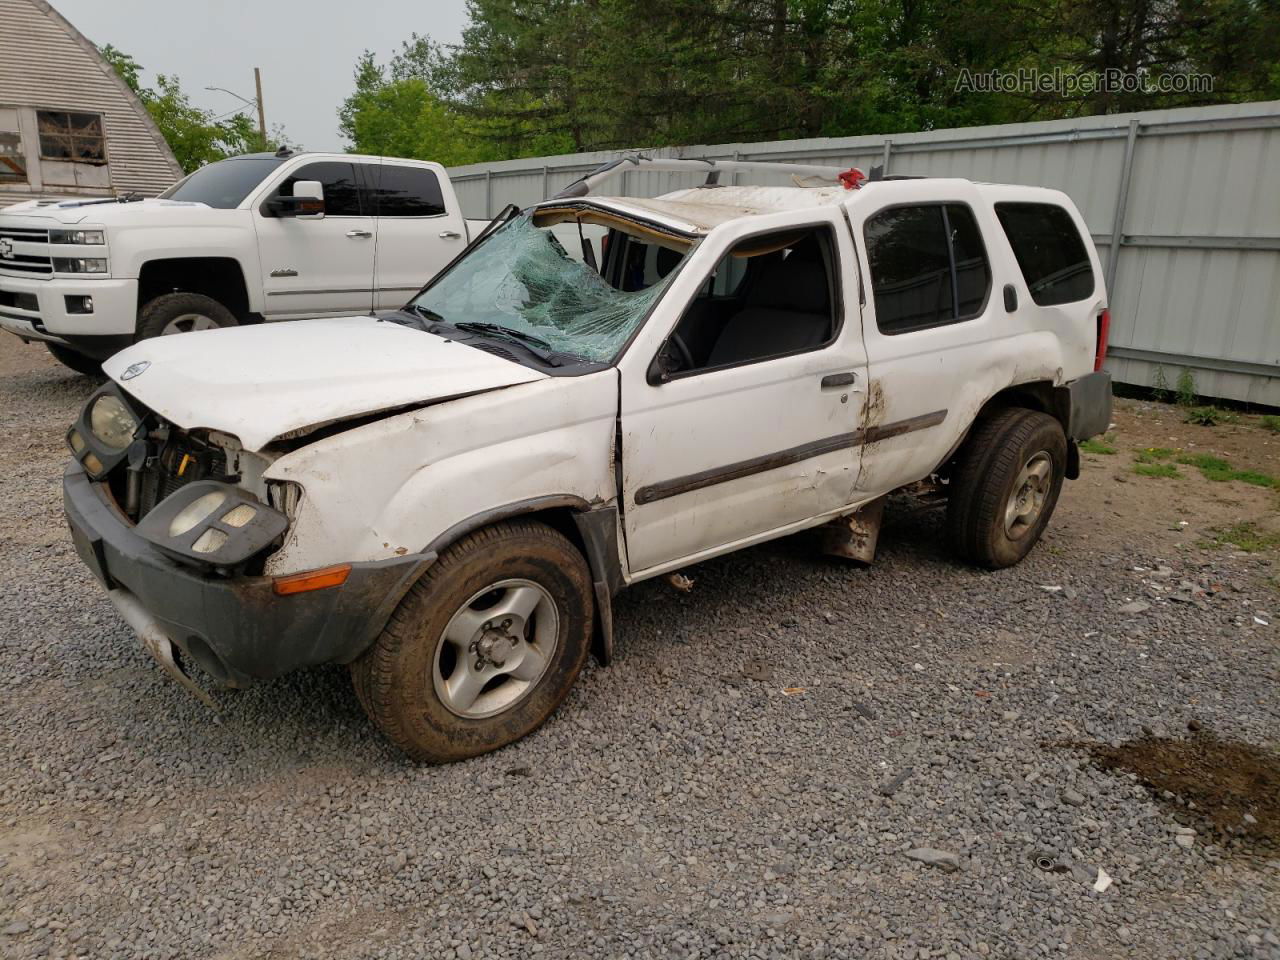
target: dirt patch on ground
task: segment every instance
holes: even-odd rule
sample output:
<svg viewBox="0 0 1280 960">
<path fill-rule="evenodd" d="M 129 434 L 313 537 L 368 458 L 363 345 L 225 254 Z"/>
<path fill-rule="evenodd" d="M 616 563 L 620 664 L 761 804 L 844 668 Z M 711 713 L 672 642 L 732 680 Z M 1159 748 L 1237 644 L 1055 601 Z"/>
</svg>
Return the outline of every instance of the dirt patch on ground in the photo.
<svg viewBox="0 0 1280 960">
<path fill-rule="evenodd" d="M 1221 739 L 1206 733 L 1185 740 L 1146 738 L 1115 746 L 1092 745 L 1086 748 L 1097 765 L 1108 771 L 1135 774 L 1160 802 L 1174 807 L 1176 814 L 1208 823 L 1224 836 L 1233 836 L 1249 846 L 1270 852 L 1280 848 L 1280 754 L 1254 745 Z"/>
</svg>

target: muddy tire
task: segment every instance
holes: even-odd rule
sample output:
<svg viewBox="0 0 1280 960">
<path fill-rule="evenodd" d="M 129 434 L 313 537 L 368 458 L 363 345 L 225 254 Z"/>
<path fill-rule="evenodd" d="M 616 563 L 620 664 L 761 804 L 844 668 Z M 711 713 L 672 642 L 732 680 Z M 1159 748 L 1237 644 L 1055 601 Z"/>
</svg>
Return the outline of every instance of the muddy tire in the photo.
<svg viewBox="0 0 1280 960">
<path fill-rule="evenodd" d="M 371 719 L 392 742 L 414 759 L 438 764 L 468 758 L 502 747 L 536 730 L 559 706 L 577 677 L 589 651 L 594 608 L 590 574 L 584 558 L 567 537 L 536 521 L 511 521 L 476 531 L 445 550 L 403 599 L 374 645 L 350 667 L 357 696 Z"/>
<path fill-rule="evenodd" d="M 235 315 L 226 307 L 210 297 L 195 293 L 179 292 L 166 294 L 156 297 L 143 306 L 139 315 L 136 339 L 142 340 L 165 335 L 236 326 L 238 321 Z"/>
<path fill-rule="evenodd" d="M 948 536 L 956 552 L 965 560 L 988 569 L 1006 568 L 1020 562 L 1038 541 L 1055 508 L 1065 474 L 1068 446 L 1061 424 L 1050 415 L 1023 408 L 1007 408 L 979 421 L 962 449 L 953 472 L 947 511 Z"/>
<path fill-rule="evenodd" d="M 70 369 L 78 373 L 89 376 L 102 377 L 101 362 L 60 344 L 46 342 L 45 345 L 51 355 L 59 362 Z"/>
</svg>

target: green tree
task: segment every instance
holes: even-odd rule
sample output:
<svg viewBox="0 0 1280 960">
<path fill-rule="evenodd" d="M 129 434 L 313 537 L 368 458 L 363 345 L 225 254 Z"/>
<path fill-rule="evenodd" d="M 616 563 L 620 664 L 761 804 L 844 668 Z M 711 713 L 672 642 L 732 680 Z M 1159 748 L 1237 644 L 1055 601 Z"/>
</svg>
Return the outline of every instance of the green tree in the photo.
<svg viewBox="0 0 1280 960">
<path fill-rule="evenodd" d="M 357 92 L 343 106 L 344 129 L 357 149 L 403 150 L 451 162 L 618 148 L 887 133 L 1207 103 L 1280 97 L 1280 3 L 1275 0 L 1041 0 L 1036 4 L 970 0 L 468 0 L 469 22 L 459 46 L 446 50 L 415 34 L 384 69 L 367 54 L 357 66 Z M 1024 69 L 1093 77 L 1117 70 L 1146 79 L 1138 88 L 992 91 L 958 85 L 960 77 Z M 1161 79 L 1212 73 L 1213 90 L 1160 88 Z"/>
<path fill-rule="evenodd" d="M 100 51 L 124 82 L 135 92 L 155 122 L 184 172 L 188 173 L 208 163 L 240 154 L 275 149 L 270 140 L 262 138 L 252 117 L 238 112 L 229 118 L 218 119 L 213 112 L 194 106 L 183 91 L 176 76 L 158 74 L 155 88 L 144 87 L 140 80 L 141 67 L 130 55 L 107 44 Z M 272 132 L 272 140 L 283 142 L 285 133 L 278 125 Z"/>
</svg>

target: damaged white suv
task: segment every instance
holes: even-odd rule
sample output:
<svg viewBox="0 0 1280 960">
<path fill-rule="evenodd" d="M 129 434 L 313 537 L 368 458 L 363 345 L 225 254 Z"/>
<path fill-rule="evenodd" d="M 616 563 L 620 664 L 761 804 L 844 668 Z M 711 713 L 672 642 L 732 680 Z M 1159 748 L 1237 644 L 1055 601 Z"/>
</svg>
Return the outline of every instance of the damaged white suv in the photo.
<svg viewBox="0 0 1280 960">
<path fill-rule="evenodd" d="M 1108 313 L 1097 254 L 1071 200 L 1053 190 L 946 179 L 885 179 L 820 167 L 631 158 L 613 162 L 549 201 L 503 215 L 401 310 L 383 315 L 205 332 L 141 343 L 106 363 L 112 381 L 91 398 L 67 435 L 75 460 L 65 472 L 65 506 L 77 548 L 125 619 L 173 676 L 206 697 L 179 665 L 187 657 L 228 687 L 326 661 L 350 664 L 359 700 L 385 734 L 414 758 L 445 762 L 495 749 L 536 729 L 565 697 L 594 641 L 606 661 L 612 648 L 611 596 L 627 585 L 757 542 L 820 526 L 828 550 L 869 560 L 884 496 L 922 482 L 948 498 L 947 527 L 959 555 L 988 568 L 1015 564 L 1034 546 L 1051 515 L 1064 479 L 1078 473 L 1077 441 L 1107 429 L 1111 404 L 1105 354 Z M 594 196 L 592 188 L 621 169 L 701 170 L 708 182 L 655 199 Z M 820 186 L 720 186 L 719 174 L 763 169 Z"/>
</svg>

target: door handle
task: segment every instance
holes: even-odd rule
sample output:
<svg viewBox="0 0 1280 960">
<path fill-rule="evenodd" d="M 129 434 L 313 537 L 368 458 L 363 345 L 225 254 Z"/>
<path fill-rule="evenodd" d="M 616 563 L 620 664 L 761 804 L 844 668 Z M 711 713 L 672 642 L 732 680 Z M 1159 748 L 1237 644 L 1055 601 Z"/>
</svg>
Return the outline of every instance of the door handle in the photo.
<svg viewBox="0 0 1280 960">
<path fill-rule="evenodd" d="M 461 233 L 453 230 L 446 230 L 441 232 L 437 235 L 442 239 L 457 239 L 461 237 Z"/>
<path fill-rule="evenodd" d="M 372 231 L 354 229 L 346 232 L 346 237 L 354 239 L 372 238 Z"/>
<path fill-rule="evenodd" d="M 857 383 L 857 374 L 853 372 L 845 372 L 847 373 L 829 374 L 822 378 L 821 383 L 822 388 L 830 388 L 851 386 Z"/>
</svg>

